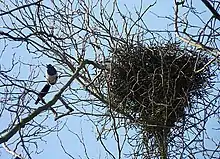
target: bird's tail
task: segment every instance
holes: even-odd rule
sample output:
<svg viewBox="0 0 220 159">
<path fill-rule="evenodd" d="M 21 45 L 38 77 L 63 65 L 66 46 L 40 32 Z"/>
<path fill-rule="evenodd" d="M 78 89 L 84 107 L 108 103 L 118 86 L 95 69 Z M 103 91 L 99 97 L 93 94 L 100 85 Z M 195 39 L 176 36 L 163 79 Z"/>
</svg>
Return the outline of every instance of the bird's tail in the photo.
<svg viewBox="0 0 220 159">
<path fill-rule="evenodd" d="M 40 97 L 38 97 L 35 103 L 36 106 L 39 102 L 40 100 Z"/>
<path fill-rule="evenodd" d="M 39 94 L 37 99 L 35 103 L 37 105 L 41 99 L 45 104 L 44 100 L 42 100 L 43 98 L 48 92 L 51 86 L 50 84 L 46 84 L 43 88 Z"/>
</svg>

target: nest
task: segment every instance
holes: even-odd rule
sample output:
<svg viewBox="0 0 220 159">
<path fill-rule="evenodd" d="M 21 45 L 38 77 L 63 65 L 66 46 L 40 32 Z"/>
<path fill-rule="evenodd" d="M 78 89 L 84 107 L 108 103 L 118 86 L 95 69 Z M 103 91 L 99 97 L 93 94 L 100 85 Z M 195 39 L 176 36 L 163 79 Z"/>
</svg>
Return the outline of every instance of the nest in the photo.
<svg viewBox="0 0 220 159">
<path fill-rule="evenodd" d="M 186 108 L 190 108 L 193 97 L 200 97 L 203 95 L 204 85 L 208 83 L 210 76 L 209 66 L 202 71 L 195 73 L 198 70 L 204 67 L 204 66 L 209 60 L 207 56 L 203 56 L 197 52 L 196 53 L 185 49 L 181 49 L 179 45 L 173 44 L 167 44 L 160 46 L 147 47 L 142 44 L 123 44 L 113 50 L 112 51 L 112 58 L 111 69 L 109 73 L 110 89 L 111 109 L 122 114 L 142 127 L 147 132 L 153 134 L 156 132 L 160 132 L 166 128 L 168 131 L 175 126 L 175 122 L 181 121 L 186 114 Z"/>
</svg>

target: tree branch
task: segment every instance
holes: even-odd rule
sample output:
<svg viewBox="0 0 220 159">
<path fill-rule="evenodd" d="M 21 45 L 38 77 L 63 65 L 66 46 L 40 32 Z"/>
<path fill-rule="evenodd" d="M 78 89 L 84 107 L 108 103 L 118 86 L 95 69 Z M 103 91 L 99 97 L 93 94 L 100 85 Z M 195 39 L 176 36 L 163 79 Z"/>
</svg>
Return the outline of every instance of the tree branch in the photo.
<svg viewBox="0 0 220 159">
<path fill-rule="evenodd" d="M 22 9 L 23 8 L 29 7 L 33 5 L 35 5 L 41 2 L 42 1 L 44 0 L 39 0 L 39 1 L 32 3 L 21 6 L 18 7 L 9 11 L 2 13 L 0 15 L 1 16 L 5 15 L 10 14 L 15 11 L 18 10 Z"/>
<path fill-rule="evenodd" d="M 214 17 L 218 19 L 219 20 L 220 20 L 220 16 L 213 6 L 206 0 L 201 0 L 212 13 Z"/>
<path fill-rule="evenodd" d="M 17 124 L 10 130 L 6 134 L 1 136 L 0 139 L 0 144 L 6 142 L 18 132 L 21 128 L 25 126 L 25 124 L 32 120 L 33 119 L 37 116 L 44 111 L 48 109 L 53 105 L 55 104 L 58 99 L 59 99 L 61 95 L 65 90 L 73 81 L 75 79 L 79 76 L 79 73 L 82 68 L 83 68 L 86 63 L 87 62 L 83 61 L 76 70 L 75 72 L 69 80 L 61 89 L 54 97 L 51 101 L 49 101 L 46 105 L 39 107 L 27 117 L 21 120 L 21 122 Z M 2 132 L 6 132 L 5 130 Z"/>
</svg>

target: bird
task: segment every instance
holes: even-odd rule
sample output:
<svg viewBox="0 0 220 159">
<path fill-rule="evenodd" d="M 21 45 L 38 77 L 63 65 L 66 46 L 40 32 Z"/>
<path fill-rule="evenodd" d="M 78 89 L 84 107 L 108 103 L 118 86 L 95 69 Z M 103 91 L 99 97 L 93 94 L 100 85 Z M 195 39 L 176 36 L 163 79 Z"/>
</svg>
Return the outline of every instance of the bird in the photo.
<svg viewBox="0 0 220 159">
<path fill-rule="evenodd" d="M 58 77 L 57 70 L 50 64 L 48 64 L 47 67 L 46 75 L 47 83 L 43 88 L 38 95 L 38 97 L 35 103 L 37 105 L 41 99 L 44 103 L 46 103 L 42 100 L 44 96 L 48 93 L 51 86 L 52 85 L 54 85 L 57 81 Z"/>
<path fill-rule="evenodd" d="M 38 104 L 41 99 L 42 101 L 42 99 L 48 92 L 51 86 L 51 85 L 47 83 L 43 88 L 38 95 L 38 97 L 35 103 L 37 105 Z"/>
<path fill-rule="evenodd" d="M 47 81 L 50 85 L 54 85 L 57 81 L 58 77 L 57 70 L 50 64 L 48 64 L 47 67 L 46 75 Z"/>
</svg>

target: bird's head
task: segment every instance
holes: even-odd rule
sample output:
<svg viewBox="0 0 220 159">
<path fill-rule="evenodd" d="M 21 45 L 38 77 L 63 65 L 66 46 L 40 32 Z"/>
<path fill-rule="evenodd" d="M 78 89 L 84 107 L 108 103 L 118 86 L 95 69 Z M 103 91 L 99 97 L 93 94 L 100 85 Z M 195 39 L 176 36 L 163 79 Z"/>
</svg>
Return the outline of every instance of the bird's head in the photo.
<svg viewBox="0 0 220 159">
<path fill-rule="evenodd" d="M 47 68 L 52 68 L 53 67 L 50 63 L 49 65 L 48 63 Z"/>
</svg>

